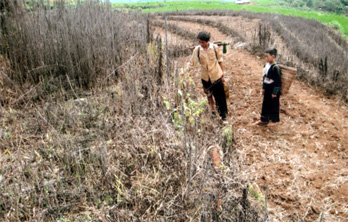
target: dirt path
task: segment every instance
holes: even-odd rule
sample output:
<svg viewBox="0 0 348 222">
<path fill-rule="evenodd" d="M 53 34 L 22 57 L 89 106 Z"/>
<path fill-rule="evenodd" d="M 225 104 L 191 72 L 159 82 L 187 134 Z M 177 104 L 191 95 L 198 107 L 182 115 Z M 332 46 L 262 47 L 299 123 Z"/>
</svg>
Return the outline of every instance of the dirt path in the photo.
<svg viewBox="0 0 348 222">
<path fill-rule="evenodd" d="M 229 103 L 229 121 L 235 125 L 235 131 L 237 148 L 242 158 L 245 162 L 245 171 L 249 173 L 250 179 L 262 188 L 269 183 L 270 221 L 316 221 L 323 211 L 323 221 L 347 221 L 348 213 L 348 107 L 334 100 L 326 98 L 318 91 L 296 80 L 292 86 L 289 94 L 281 97 L 281 124 L 273 128 L 259 127 L 250 124 L 259 118 L 262 100 L 260 95 L 261 83 L 261 71 L 264 63 L 263 59 L 254 56 L 245 51 L 230 50 L 224 56 L 224 61 L 226 80 L 231 86 Z M 202 28 L 209 31 L 213 37 L 229 38 L 213 28 L 186 22 L 179 22 L 179 26 L 194 31 Z M 195 82 L 200 87 L 200 75 L 194 75 Z M 197 93 L 203 96 L 202 89 L 197 86 Z M 178 59 L 187 62 L 189 57 Z"/>
</svg>

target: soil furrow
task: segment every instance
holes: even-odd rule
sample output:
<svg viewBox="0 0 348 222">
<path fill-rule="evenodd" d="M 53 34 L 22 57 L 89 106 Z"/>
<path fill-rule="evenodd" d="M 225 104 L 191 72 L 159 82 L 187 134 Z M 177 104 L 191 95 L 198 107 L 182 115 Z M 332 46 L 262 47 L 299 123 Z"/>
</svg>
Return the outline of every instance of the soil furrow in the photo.
<svg viewBox="0 0 348 222">
<path fill-rule="evenodd" d="M 323 211 L 326 221 L 344 221 L 348 216 L 348 173 L 347 169 L 348 125 L 348 108 L 336 100 L 327 98 L 318 90 L 314 88 L 297 81 L 293 83 L 289 94 L 281 97 L 281 124 L 275 128 L 255 127 L 251 123 L 258 119 L 260 114 L 262 99 L 260 95 L 261 85 L 261 71 L 264 63 L 263 59 L 252 55 L 245 51 L 231 49 L 224 56 L 225 76 L 230 88 L 229 110 L 230 122 L 234 124 L 236 130 L 235 134 L 239 153 L 245 159 L 245 169 L 249 174 L 251 179 L 261 187 L 269 183 L 270 216 L 275 221 L 312 221 L 317 220 Z M 228 40 L 228 37 L 214 28 L 189 22 L 182 22 L 177 23 L 180 28 L 196 32 L 203 30 L 209 31 L 212 35 L 212 40 Z M 200 85 L 200 77 L 198 73 L 191 73 L 197 83 L 197 94 L 204 95 Z M 186 63 L 190 57 L 185 57 L 177 60 Z"/>
</svg>

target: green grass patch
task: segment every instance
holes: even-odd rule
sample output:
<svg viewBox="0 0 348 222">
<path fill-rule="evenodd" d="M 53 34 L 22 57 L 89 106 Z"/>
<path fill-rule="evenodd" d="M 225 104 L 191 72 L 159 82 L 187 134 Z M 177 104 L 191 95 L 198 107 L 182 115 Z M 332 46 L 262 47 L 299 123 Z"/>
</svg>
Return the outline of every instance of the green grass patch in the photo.
<svg viewBox="0 0 348 222">
<path fill-rule="evenodd" d="M 280 4 L 276 1 L 268 0 L 253 0 L 252 3 L 255 3 L 259 5 L 269 6 L 270 5 L 276 5 Z"/>
</svg>

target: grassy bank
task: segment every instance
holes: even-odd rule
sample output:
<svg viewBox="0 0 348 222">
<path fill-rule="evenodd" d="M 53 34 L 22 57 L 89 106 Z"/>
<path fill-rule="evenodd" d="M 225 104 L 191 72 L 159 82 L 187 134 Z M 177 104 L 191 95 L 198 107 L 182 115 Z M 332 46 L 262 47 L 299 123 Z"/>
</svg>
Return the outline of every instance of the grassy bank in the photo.
<svg viewBox="0 0 348 222">
<path fill-rule="evenodd" d="M 258 1 L 253 1 L 256 5 L 237 5 L 233 2 L 211 1 L 191 1 L 187 2 L 183 1 L 167 2 L 145 3 L 125 4 L 115 4 L 115 6 L 123 8 L 134 9 L 139 9 L 146 13 L 151 12 L 179 11 L 194 10 L 211 10 L 215 9 L 232 10 L 242 10 L 254 12 L 265 13 L 270 13 L 286 15 L 290 16 L 301 17 L 309 19 L 314 19 L 329 25 L 333 26 L 337 29 L 343 33 L 348 36 L 348 17 L 343 15 L 339 15 L 315 11 L 307 11 L 291 8 L 280 7 L 276 2 L 265 0 L 260 0 Z"/>
</svg>

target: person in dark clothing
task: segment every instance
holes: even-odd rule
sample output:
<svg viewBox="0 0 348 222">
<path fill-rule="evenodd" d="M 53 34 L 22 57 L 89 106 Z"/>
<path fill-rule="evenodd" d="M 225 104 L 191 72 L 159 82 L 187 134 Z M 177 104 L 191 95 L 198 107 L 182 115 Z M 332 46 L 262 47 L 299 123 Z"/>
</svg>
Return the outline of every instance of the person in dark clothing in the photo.
<svg viewBox="0 0 348 222">
<path fill-rule="evenodd" d="M 281 93 L 280 88 L 281 90 L 281 70 L 277 64 L 276 65 L 275 59 L 277 55 L 277 50 L 274 48 L 266 51 L 265 55 L 267 63 L 264 68 L 263 72 L 263 76 L 262 93 L 264 97 L 262 107 L 261 116 L 260 120 L 255 123 L 255 125 L 266 125 L 270 127 L 278 124 L 280 120 L 279 115 L 280 97 Z"/>
</svg>

